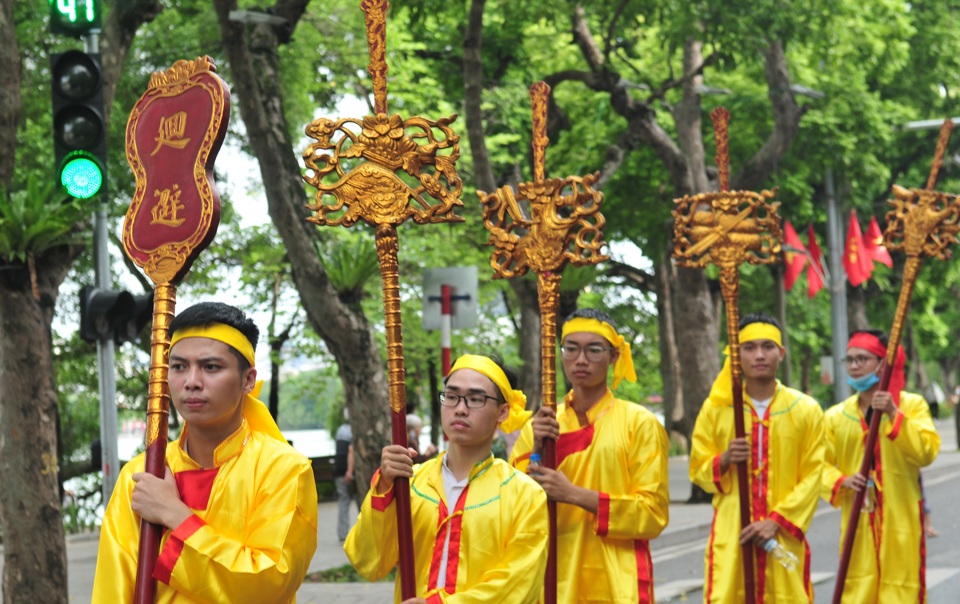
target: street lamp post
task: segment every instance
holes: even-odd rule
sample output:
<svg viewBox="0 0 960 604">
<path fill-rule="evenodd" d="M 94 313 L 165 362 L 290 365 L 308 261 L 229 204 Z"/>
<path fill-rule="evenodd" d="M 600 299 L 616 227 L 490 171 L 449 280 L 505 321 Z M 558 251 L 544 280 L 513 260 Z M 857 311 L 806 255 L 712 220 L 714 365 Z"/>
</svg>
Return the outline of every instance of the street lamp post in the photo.
<svg viewBox="0 0 960 604">
<path fill-rule="evenodd" d="M 832 168 L 826 168 L 824 180 L 827 211 L 828 243 L 829 284 L 831 295 L 832 359 L 834 390 L 834 403 L 839 403 L 850 396 L 850 387 L 845 380 L 840 378 L 845 370 L 842 360 L 845 352 L 848 330 L 847 305 L 845 275 L 842 265 L 843 243 L 843 225 L 840 219 L 835 192 L 833 172 Z"/>
</svg>

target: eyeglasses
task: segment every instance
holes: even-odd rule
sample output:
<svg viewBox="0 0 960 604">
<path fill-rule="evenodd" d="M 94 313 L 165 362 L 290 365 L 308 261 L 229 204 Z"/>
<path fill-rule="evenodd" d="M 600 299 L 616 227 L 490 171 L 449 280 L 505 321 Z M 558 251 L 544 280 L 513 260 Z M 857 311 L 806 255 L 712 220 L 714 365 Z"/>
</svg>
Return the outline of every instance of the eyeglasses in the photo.
<svg viewBox="0 0 960 604">
<path fill-rule="evenodd" d="M 500 400 L 496 397 L 478 393 L 472 393 L 465 395 L 460 395 L 453 392 L 443 391 L 439 393 L 439 401 L 441 405 L 449 407 L 457 407 L 462 399 L 468 409 L 478 409 L 485 406 L 487 399 Z"/>
<path fill-rule="evenodd" d="M 858 356 L 846 356 L 841 359 L 846 365 L 851 366 L 857 366 L 862 365 L 872 360 L 879 360 L 879 357 L 873 356 L 860 355 Z"/>
<path fill-rule="evenodd" d="M 565 344 L 561 346 L 561 354 L 563 359 L 570 360 L 574 360 L 578 358 L 583 350 L 588 361 L 593 362 L 599 362 L 605 359 L 605 353 L 613 350 L 613 347 L 598 345 L 589 345 L 584 347 L 574 344 Z"/>
</svg>

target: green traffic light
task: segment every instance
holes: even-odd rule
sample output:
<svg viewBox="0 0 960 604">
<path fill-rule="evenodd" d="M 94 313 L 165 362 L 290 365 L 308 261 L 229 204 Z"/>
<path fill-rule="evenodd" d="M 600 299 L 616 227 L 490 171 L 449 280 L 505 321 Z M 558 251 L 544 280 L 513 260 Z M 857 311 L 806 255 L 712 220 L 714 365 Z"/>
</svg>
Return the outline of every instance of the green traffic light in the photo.
<svg viewBox="0 0 960 604">
<path fill-rule="evenodd" d="M 100 191 L 103 183 L 103 176 L 101 168 L 96 162 L 83 155 L 78 155 L 67 159 L 61 171 L 61 182 L 71 196 L 80 199 L 88 199 Z"/>
</svg>

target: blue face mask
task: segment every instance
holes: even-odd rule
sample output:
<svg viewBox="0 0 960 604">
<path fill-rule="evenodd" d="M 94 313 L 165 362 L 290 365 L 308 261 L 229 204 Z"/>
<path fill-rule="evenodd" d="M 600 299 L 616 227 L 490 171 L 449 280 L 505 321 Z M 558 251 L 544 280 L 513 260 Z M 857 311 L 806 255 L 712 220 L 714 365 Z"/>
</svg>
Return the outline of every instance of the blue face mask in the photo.
<svg viewBox="0 0 960 604">
<path fill-rule="evenodd" d="M 863 392 L 867 391 L 880 382 L 880 378 L 874 373 L 872 372 L 859 378 L 854 378 L 850 376 L 847 377 L 847 383 L 854 389 L 859 392 Z"/>
</svg>

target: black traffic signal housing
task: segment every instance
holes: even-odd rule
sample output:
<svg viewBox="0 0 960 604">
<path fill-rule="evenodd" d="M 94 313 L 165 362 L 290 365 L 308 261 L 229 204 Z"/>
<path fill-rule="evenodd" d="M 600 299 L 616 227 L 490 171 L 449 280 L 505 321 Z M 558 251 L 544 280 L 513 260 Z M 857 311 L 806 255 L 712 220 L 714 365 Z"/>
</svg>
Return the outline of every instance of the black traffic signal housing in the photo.
<svg viewBox="0 0 960 604">
<path fill-rule="evenodd" d="M 82 339 L 88 342 L 105 341 L 111 339 L 117 344 L 136 340 L 143 328 L 151 322 L 153 314 L 153 293 L 135 295 L 125 291 L 106 290 L 90 286 L 83 286 L 80 293 L 80 334 Z"/>
<path fill-rule="evenodd" d="M 51 80 L 56 181 L 66 187 L 71 196 L 82 199 L 91 197 L 101 190 L 106 181 L 106 158 L 107 134 L 104 113 L 102 68 L 99 54 L 71 50 L 51 57 Z"/>
</svg>

